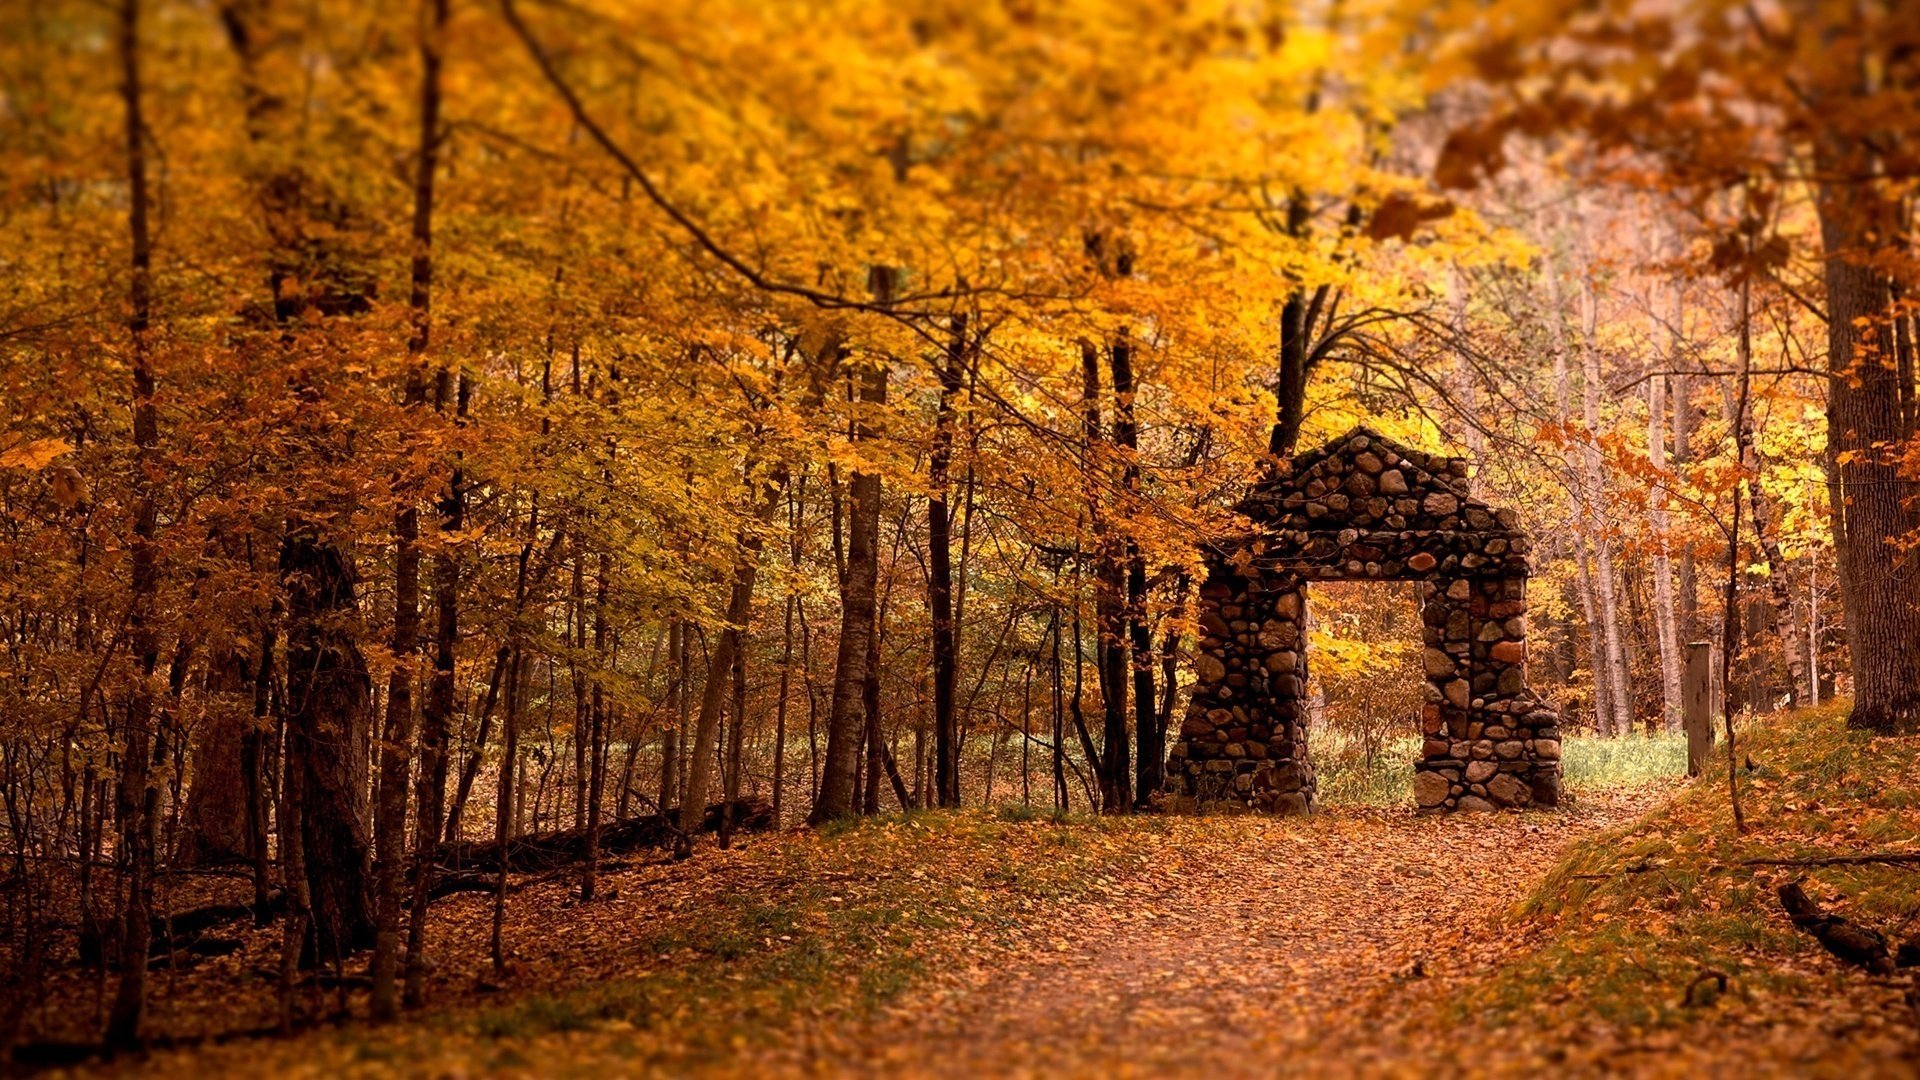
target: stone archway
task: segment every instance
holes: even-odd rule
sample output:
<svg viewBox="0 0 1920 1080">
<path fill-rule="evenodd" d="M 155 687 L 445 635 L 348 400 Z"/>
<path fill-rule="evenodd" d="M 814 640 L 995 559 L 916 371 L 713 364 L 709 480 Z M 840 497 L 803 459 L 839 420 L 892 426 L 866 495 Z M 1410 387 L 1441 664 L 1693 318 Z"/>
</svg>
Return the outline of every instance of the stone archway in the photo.
<svg viewBox="0 0 1920 1080">
<path fill-rule="evenodd" d="M 1251 533 L 1212 551 L 1202 598 L 1195 689 L 1167 766 L 1171 809 L 1303 813 L 1311 809 L 1316 783 L 1308 753 L 1304 700 L 1309 661 L 1305 641 L 1307 588 L 1312 581 L 1418 581 L 1427 683 L 1421 756 L 1415 763 L 1415 802 L 1427 812 L 1557 805 L 1560 789 L 1558 715 L 1526 685 L 1526 590 L 1531 542 L 1510 511 L 1494 509 L 1468 494 L 1465 461 L 1413 451 L 1361 426 L 1262 481 L 1239 507 L 1256 525 Z"/>
</svg>

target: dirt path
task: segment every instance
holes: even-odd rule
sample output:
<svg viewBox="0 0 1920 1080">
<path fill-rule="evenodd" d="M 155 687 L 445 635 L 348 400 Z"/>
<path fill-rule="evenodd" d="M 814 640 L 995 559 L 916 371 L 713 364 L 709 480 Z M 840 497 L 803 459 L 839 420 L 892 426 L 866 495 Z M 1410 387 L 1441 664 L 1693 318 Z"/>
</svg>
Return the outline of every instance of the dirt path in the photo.
<svg viewBox="0 0 1920 1080">
<path fill-rule="evenodd" d="M 1513 947 L 1498 922 L 1574 840 L 1632 818 L 1654 803 L 1657 792 L 1608 794 L 1566 814 L 1424 818 L 1402 812 L 1327 812 L 1305 820 L 1234 822 L 1201 850 L 1189 850 L 1133 880 L 1113 883 L 1104 902 L 1074 907 L 1053 929 L 1052 949 L 1009 971 L 974 973 L 902 1004 L 889 1018 L 815 1050 L 809 1064 L 818 1071 L 930 1076 L 1254 1076 L 1421 1072 L 1418 1063 L 1383 1058 L 1379 1047 L 1352 1038 L 1356 1019 L 1394 1015 L 1397 1006 L 1485 970 Z"/>
</svg>

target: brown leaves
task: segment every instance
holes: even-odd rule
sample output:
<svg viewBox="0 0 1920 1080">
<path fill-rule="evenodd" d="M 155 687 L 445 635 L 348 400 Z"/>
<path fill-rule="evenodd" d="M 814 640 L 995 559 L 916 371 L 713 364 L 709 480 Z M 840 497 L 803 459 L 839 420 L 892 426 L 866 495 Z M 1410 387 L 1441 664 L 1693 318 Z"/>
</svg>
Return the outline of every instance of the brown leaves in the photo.
<svg viewBox="0 0 1920 1080">
<path fill-rule="evenodd" d="M 1397 192 L 1386 196 L 1368 219 L 1366 234 L 1369 238 L 1378 241 L 1393 239 L 1407 240 L 1423 224 L 1444 219 L 1452 215 L 1457 207 L 1450 201 L 1424 202 L 1411 195 Z"/>
<path fill-rule="evenodd" d="M 1483 178 L 1491 178 L 1506 165 L 1504 146 L 1506 130 L 1504 125 L 1496 122 L 1464 126 L 1451 131 L 1442 146 L 1434 170 L 1434 180 L 1441 188 L 1449 190 L 1472 190 L 1478 188 Z"/>
</svg>

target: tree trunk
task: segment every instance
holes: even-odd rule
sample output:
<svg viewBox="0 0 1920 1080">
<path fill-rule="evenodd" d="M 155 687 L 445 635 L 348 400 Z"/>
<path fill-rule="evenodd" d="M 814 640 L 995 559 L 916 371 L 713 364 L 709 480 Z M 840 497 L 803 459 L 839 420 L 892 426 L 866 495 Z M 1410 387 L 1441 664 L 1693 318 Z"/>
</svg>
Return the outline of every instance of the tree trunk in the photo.
<svg viewBox="0 0 1920 1080">
<path fill-rule="evenodd" d="M 611 555 L 603 550 L 599 555 L 594 611 L 594 645 L 595 671 L 591 693 L 590 722 L 587 734 L 587 750 L 589 777 L 586 792 L 585 826 L 587 853 L 581 884 L 582 903 L 595 899 L 600 843 L 602 808 L 606 767 L 607 711 L 602 674 L 609 669 L 609 624 L 607 607 L 609 583 L 612 571 Z"/>
<path fill-rule="evenodd" d="M 1683 373 L 1674 376 L 1672 383 L 1672 464 L 1676 473 L 1684 473 L 1685 468 L 1693 462 L 1692 433 L 1700 424 L 1700 417 L 1692 399 L 1693 380 L 1691 375 Z M 1698 581 L 1692 544 L 1682 544 L 1676 566 L 1676 621 L 1680 639 L 1689 642 L 1698 639 L 1702 632 L 1698 610 Z"/>
<path fill-rule="evenodd" d="M 1585 480 L 1590 539 L 1594 553 L 1593 575 L 1603 633 L 1613 712 L 1610 729 L 1617 734 L 1633 730 L 1633 704 L 1622 637 L 1618 583 L 1604 509 L 1606 502 L 1606 473 L 1599 446 L 1600 426 L 1599 398 L 1602 386 L 1599 352 L 1595 344 L 1597 329 L 1597 302 L 1590 279 L 1581 278 L 1583 329 L 1581 342 L 1583 418 L 1586 428 L 1582 444 L 1582 463 Z"/>
<path fill-rule="evenodd" d="M 1154 678 L 1154 652 L 1147 612 L 1147 581 L 1145 561 L 1136 536 L 1129 528 L 1125 542 L 1126 565 L 1125 620 L 1130 647 L 1130 661 L 1137 747 L 1134 795 L 1137 807 L 1146 808 L 1152 796 L 1162 788 L 1164 779 L 1164 732 L 1160 729 Z M 1138 430 L 1134 406 L 1136 391 L 1132 362 L 1133 345 L 1124 331 L 1110 344 L 1109 359 L 1115 401 L 1113 439 L 1123 458 L 1122 487 L 1130 504 L 1125 507 L 1128 518 L 1142 514 L 1138 449 Z"/>
<path fill-rule="evenodd" d="M 817 825 L 855 814 L 859 763 L 864 729 L 864 694 L 877 630 L 876 607 L 881 476 L 874 470 L 858 470 L 851 476 L 845 568 L 842 586 L 842 622 L 828 724 L 828 734 L 820 791 L 808 822 Z M 870 444 L 878 437 L 877 413 L 886 403 L 888 366 L 883 358 L 874 357 L 858 372 L 860 419 L 855 426 L 855 442 Z M 875 266 L 871 277 L 877 302 L 884 306 L 892 297 L 894 271 Z"/>
<path fill-rule="evenodd" d="M 1668 377 L 1652 372 L 1647 377 L 1649 463 L 1656 477 L 1650 499 L 1650 524 L 1654 537 L 1652 562 L 1654 603 L 1654 620 L 1659 657 L 1663 707 L 1658 728 L 1670 732 L 1678 730 L 1681 722 L 1683 657 L 1673 587 L 1669 501 L 1666 422 Z M 1682 358 L 1683 285 L 1677 281 L 1670 286 L 1672 303 L 1667 330 L 1666 364 L 1670 368 L 1677 368 Z"/>
<path fill-rule="evenodd" d="M 1131 808 L 1130 741 L 1126 712 L 1127 676 L 1126 628 L 1124 612 L 1125 568 L 1108 533 L 1099 492 L 1107 461 L 1101 429 L 1100 400 L 1100 370 L 1097 348 L 1090 342 L 1082 342 L 1083 410 L 1084 443 L 1082 467 L 1086 475 L 1086 493 L 1094 543 L 1094 580 L 1096 647 L 1096 668 L 1103 704 L 1102 747 L 1096 768 L 1101 788 L 1101 812 L 1122 814 Z"/>
<path fill-rule="evenodd" d="M 250 712 L 253 671 L 251 657 L 237 647 L 227 647 L 212 657 L 205 682 L 210 709 L 192 745 L 192 780 L 181 815 L 180 837 L 174 853 L 175 864 L 183 866 L 209 865 L 242 861 L 252 849 L 249 839 L 247 761 L 246 742 L 252 725 Z"/>
<path fill-rule="evenodd" d="M 1829 136 L 1820 143 L 1823 174 L 1863 177 L 1857 181 L 1836 180 L 1819 186 L 1817 206 L 1825 252 L 1824 266 L 1828 306 L 1828 442 L 1834 481 L 1839 580 L 1856 691 L 1847 726 L 1880 734 L 1913 734 L 1920 727 L 1920 591 L 1920 580 L 1914 573 L 1915 552 L 1903 544 L 1920 529 L 1920 511 L 1914 508 L 1894 450 L 1910 433 L 1903 421 L 1898 373 L 1889 362 L 1894 352 L 1886 301 L 1890 294 L 1886 275 L 1873 264 L 1878 247 L 1901 234 L 1895 207 L 1874 187 L 1866 152 Z"/>
<path fill-rule="evenodd" d="M 372 942 L 375 927 L 369 847 L 365 827 L 365 744 L 371 688 L 365 661 L 345 624 L 355 607 L 353 570 L 336 545 L 322 540 L 310 526 L 291 530 L 283 543 L 280 570 L 288 592 L 287 670 L 287 769 L 300 772 L 302 837 L 318 960 L 336 960 Z"/>
<path fill-rule="evenodd" d="M 931 618 L 934 727 L 934 782 L 936 806 L 956 807 L 960 804 L 955 696 L 957 669 L 957 636 L 953 618 L 953 590 L 948 476 L 956 414 L 955 401 L 961 388 L 961 374 L 966 354 L 967 316 L 959 312 L 952 317 L 951 335 L 944 363 L 939 366 L 941 389 L 929 461 L 929 501 L 928 512 L 929 574 L 928 587 Z"/>
<path fill-rule="evenodd" d="M 514 836 L 517 817 L 517 773 L 519 750 L 519 724 L 524 682 L 525 650 L 515 646 L 509 665 L 506 680 L 502 730 L 502 750 L 496 790 L 495 839 L 499 854 L 493 902 L 490 941 L 490 957 L 494 974 L 501 975 L 507 971 L 504 938 L 505 907 L 510 869 L 509 844 Z"/>
<path fill-rule="evenodd" d="M 157 665 L 158 637 L 154 621 L 159 585 L 159 563 L 156 549 L 158 510 L 153 478 L 159 474 L 156 381 L 148 335 L 151 324 L 151 249 L 140 65 L 138 0 L 121 0 L 117 41 L 122 80 L 125 162 L 129 183 L 128 224 L 130 255 L 127 328 L 130 342 L 134 459 L 131 484 L 134 497 L 128 630 L 133 672 L 116 806 L 121 828 L 118 857 L 125 871 L 126 898 L 121 939 L 121 972 L 104 1038 L 110 1048 L 131 1048 L 139 1043 L 146 1002 L 146 975 L 151 931 L 160 790 L 153 777 L 151 763 L 165 759 L 164 737 L 154 738 L 152 680 Z"/>
<path fill-rule="evenodd" d="M 662 751 L 659 807 L 662 813 L 669 813 L 678 805 L 679 737 L 685 721 L 685 680 L 687 668 L 684 623 L 676 617 L 669 623 L 668 634 L 669 665 L 666 710 L 669 718 L 662 739 Z"/>
<path fill-rule="evenodd" d="M 771 522 L 781 494 L 778 487 L 767 483 L 755 508 L 755 527 L 746 530 L 738 537 L 739 553 L 726 611 L 727 626 L 720 631 L 710 655 L 693 738 L 686 752 L 688 765 L 679 818 L 681 829 L 675 848 L 675 858 L 685 858 L 692 854 L 698 823 L 691 818 L 704 809 L 716 754 L 716 743 L 735 656 L 740 647 L 750 615 L 764 531 Z M 747 467 L 750 483 L 753 465 Z"/>
<path fill-rule="evenodd" d="M 1586 628 L 1591 684 L 1593 721 L 1596 732 L 1611 735 L 1615 709 L 1613 701 L 1613 682 L 1609 669 L 1609 655 L 1604 646 L 1588 536 L 1590 524 L 1585 470 L 1577 465 L 1568 470 L 1569 515 L 1577 574 L 1577 588 Z M 1545 261 L 1544 274 L 1548 295 L 1546 319 L 1553 358 L 1556 401 L 1560 423 L 1572 428 L 1569 351 L 1558 271 L 1551 256 Z"/>
<path fill-rule="evenodd" d="M 393 528 L 395 547 L 393 649 L 394 665 L 389 678 L 386 718 L 380 749 L 380 791 L 375 840 L 380 863 L 375 887 L 376 933 L 371 966 L 371 1013 L 375 1020 L 392 1019 L 399 1011 L 398 976 L 403 879 L 406 866 L 406 820 L 413 726 L 413 662 L 419 639 L 419 514 L 410 497 L 396 511 Z M 427 404 L 427 382 L 424 361 L 431 330 L 432 226 L 439 131 L 441 48 L 449 0 L 423 0 L 427 9 L 419 45 L 422 68 L 410 270 L 410 361 L 404 394 L 404 406 L 417 416 Z"/>
</svg>

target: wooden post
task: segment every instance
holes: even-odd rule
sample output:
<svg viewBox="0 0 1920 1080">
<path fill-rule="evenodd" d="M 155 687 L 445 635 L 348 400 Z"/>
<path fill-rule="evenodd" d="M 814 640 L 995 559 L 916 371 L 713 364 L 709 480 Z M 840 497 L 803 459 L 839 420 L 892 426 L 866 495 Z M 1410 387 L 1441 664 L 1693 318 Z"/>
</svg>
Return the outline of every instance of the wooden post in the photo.
<svg viewBox="0 0 1920 1080">
<path fill-rule="evenodd" d="M 1688 643 L 1683 683 L 1682 718 L 1687 740 L 1687 771 L 1689 776 L 1698 776 L 1703 772 L 1716 740 L 1712 724 L 1713 684 L 1713 645 L 1706 641 L 1695 641 Z"/>
</svg>

